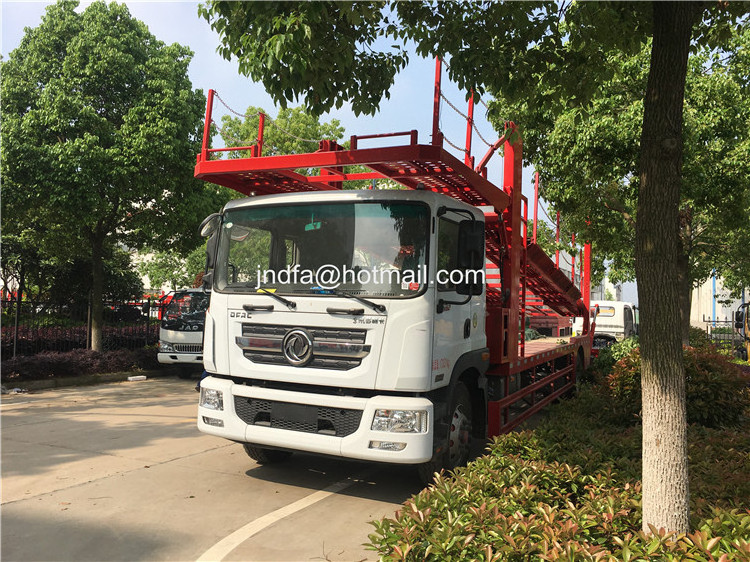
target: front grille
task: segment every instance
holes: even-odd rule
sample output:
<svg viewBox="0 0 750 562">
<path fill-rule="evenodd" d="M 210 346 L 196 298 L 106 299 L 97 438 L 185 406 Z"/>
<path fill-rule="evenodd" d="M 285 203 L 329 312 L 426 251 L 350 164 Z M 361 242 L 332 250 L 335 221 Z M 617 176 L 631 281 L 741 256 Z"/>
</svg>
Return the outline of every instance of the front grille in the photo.
<svg viewBox="0 0 750 562">
<path fill-rule="evenodd" d="M 244 356 L 253 363 L 280 365 L 288 365 L 289 363 L 283 353 L 282 343 L 286 334 L 292 330 L 301 328 L 307 331 L 313 341 L 313 357 L 304 367 L 332 370 L 350 370 L 360 365 L 363 358 L 370 352 L 370 346 L 365 344 L 367 330 L 308 327 L 243 323 L 241 342 L 239 337 L 237 343 L 242 348 Z"/>
<path fill-rule="evenodd" d="M 275 401 L 264 400 L 235 396 L 234 401 L 236 414 L 247 424 L 270 427 L 284 430 L 344 437 L 353 434 L 359 427 L 363 411 L 359 410 L 325 407 L 310 405 L 304 405 Z"/>
<path fill-rule="evenodd" d="M 309 332 L 314 339 L 336 342 L 349 343 L 357 343 L 364 344 L 367 330 L 354 329 L 315 328 L 311 327 L 284 325 L 270 325 L 247 323 L 242 323 L 242 335 L 245 337 L 264 336 L 269 337 L 275 337 L 281 339 L 291 330 L 297 328 L 304 328 Z"/>
<path fill-rule="evenodd" d="M 180 353 L 202 353 L 202 344 L 174 344 L 174 348 L 175 352 Z"/>
</svg>

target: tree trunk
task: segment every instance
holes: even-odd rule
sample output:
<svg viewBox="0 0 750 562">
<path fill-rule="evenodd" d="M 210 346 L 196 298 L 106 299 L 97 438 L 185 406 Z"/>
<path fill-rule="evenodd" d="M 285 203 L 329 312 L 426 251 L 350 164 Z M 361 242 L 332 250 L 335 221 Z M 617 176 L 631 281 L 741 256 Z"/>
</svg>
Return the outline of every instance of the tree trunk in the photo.
<svg viewBox="0 0 750 562">
<path fill-rule="evenodd" d="M 683 346 L 689 345 L 689 337 L 691 308 L 692 286 L 689 273 L 689 257 L 683 252 L 677 257 L 677 279 L 681 329 L 681 342 Z"/>
<path fill-rule="evenodd" d="M 103 276 L 103 248 L 104 238 L 95 234 L 92 240 L 92 280 L 91 303 L 91 349 L 99 352 L 103 351 Z"/>
<path fill-rule="evenodd" d="M 635 262 L 641 313 L 643 455 L 643 529 L 648 532 L 651 526 L 679 532 L 689 531 L 689 499 L 685 396 L 685 377 L 682 354 L 677 262 L 681 249 L 679 226 L 679 210 L 682 162 L 682 115 L 690 36 L 698 5 L 685 2 L 653 2 L 653 41 L 648 82 L 644 103 L 644 114 L 640 156 L 640 183 L 636 232 Z"/>
</svg>

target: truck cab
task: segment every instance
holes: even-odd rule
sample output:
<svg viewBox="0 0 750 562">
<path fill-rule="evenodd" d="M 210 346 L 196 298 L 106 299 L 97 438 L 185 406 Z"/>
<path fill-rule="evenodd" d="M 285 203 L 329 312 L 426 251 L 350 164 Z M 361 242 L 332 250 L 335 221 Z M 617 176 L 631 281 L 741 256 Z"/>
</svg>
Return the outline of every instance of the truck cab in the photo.
<svg viewBox="0 0 750 562">
<path fill-rule="evenodd" d="M 280 447 L 359 459 L 416 464 L 431 460 L 434 454 L 435 415 L 448 421 L 446 397 L 454 393 L 460 376 L 470 370 L 476 384 L 488 367 L 484 304 L 484 214 L 477 208 L 431 191 L 347 191 L 263 196 L 230 202 L 214 220 L 210 241 L 212 304 L 206 318 L 203 362 L 211 377 L 203 379 L 198 424 L 202 431 L 246 443 L 249 455 L 261 460 L 273 455 L 269 448 Z M 461 434 L 472 429 L 458 425 L 453 445 L 456 464 L 463 459 Z"/>
</svg>

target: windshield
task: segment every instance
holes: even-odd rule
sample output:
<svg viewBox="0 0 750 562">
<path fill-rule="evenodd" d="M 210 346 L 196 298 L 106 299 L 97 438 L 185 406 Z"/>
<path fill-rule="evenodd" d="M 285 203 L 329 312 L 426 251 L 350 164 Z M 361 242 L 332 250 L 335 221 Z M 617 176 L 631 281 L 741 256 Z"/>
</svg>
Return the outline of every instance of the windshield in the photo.
<svg viewBox="0 0 750 562">
<path fill-rule="evenodd" d="M 205 318 L 205 313 L 209 305 L 210 293 L 205 293 L 201 291 L 190 292 L 186 291 L 178 291 L 172 297 L 166 305 L 162 319 L 162 327 L 165 329 L 181 331 L 198 331 L 203 329 Z"/>
<path fill-rule="evenodd" d="M 256 292 L 262 288 L 282 294 L 330 294 L 338 290 L 361 296 L 384 297 L 403 297 L 416 295 L 426 282 L 426 261 L 428 228 L 430 220 L 429 207 L 419 203 L 391 202 L 365 202 L 361 203 L 334 203 L 285 206 L 260 206 L 227 211 L 223 221 L 215 277 L 217 290 Z"/>
</svg>

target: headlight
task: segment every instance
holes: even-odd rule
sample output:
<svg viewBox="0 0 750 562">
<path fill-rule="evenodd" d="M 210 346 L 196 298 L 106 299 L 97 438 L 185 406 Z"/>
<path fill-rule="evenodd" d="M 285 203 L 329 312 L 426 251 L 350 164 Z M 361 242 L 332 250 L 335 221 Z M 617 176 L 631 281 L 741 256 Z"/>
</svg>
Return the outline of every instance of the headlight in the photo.
<svg viewBox="0 0 750 562">
<path fill-rule="evenodd" d="M 159 342 L 159 352 L 166 353 L 174 353 L 174 349 L 172 344 L 168 342 L 160 341 Z"/>
<path fill-rule="evenodd" d="M 428 417 L 426 411 L 400 410 L 392 410 L 378 409 L 375 413 L 371 428 L 373 431 L 379 431 L 397 433 L 427 433 L 427 427 Z"/>
<path fill-rule="evenodd" d="M 220 411 L 223 411 L 223 392 L 218 390 L 203 388 L 201 388 L 199 406 L 209 409 Z"/>
</svg>

